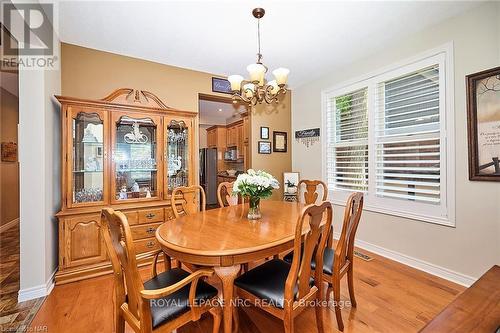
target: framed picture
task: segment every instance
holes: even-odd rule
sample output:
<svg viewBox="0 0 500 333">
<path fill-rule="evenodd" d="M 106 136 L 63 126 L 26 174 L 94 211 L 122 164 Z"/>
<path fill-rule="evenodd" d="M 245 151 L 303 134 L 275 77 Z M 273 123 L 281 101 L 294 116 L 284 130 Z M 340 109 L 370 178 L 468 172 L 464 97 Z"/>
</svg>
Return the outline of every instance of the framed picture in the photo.
<svg viewBox="0 0 500 333">
<path fill-rule="evenodd" d="M 287 133 L 285 132 L 281 132 L 273 131 L 273 151 L 276 152 L 287 152 Z"/>
<path fill-rule="evenodd" d="M 263 139 L 268 140 L 269 138 L 269 127 L 260 127 L 260 138 Z"/>
<path fill-rule="evenodd" d="M 473 74 L 467 76 L 467 106 L 469 161 L 469 180 L 496 181 L 500 181 L 500 90 L 500 67 L 499 67 Z"/>
<path fill-rule="evenodd" d="M 1 161 L 6 162 L 16 162 L 17 160 L 17 143 L 11 142 L 2 142 L 1 145 Z"/>
<path fill-rule="evenodd" d="M 227 80 L 222 78 L 212 77 L 212 92 L 215 92 L 228 94 L 232 94 L 231 89 L 230 82 Z"/>
<path fill-rule="evenodd" d="M 265 141 L 259 141 L 258 144 L 258 153 L 261 154 L 271 154 L 271 142 Z"/>
<path fill-rule="evenodd" d="M 298 190 L 298 185 L 300 177 L 299 173 L 297 172 L 284 172 L 283 177 L 283 186 L 284 194 L 292 195 L 293 194 L 297 194 Z"/>
</svg>

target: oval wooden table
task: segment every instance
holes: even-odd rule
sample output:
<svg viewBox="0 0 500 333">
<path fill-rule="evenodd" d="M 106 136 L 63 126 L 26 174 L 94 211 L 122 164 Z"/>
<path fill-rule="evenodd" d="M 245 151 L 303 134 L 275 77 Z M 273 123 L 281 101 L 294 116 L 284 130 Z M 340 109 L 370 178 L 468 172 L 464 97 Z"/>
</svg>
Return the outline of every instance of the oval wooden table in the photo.
<svg viewBox="0 0 500 333">
<path fill-rule="evenodd" d="M 262 219 L 251 221 L 247 219 L 248 204 L 242 204 L 223 208 L 204 211 L 165 222 L 157 229 L 156 237 L 163 251 L 172 257 L 186 263 L 213 267 L 216 274 L 221 280 L 222 284 L 224 323 L 224 333 L 232 333 L 232 313 L 234 281 L 238 274 L 242 264 L 263 259 L 293 248 L 296 223 L 305 205 L 300 203 L 276 201 L 261 201 Z M 309 227 L 305 225 L 303 233 L 308 232 Z"/>
</svg>

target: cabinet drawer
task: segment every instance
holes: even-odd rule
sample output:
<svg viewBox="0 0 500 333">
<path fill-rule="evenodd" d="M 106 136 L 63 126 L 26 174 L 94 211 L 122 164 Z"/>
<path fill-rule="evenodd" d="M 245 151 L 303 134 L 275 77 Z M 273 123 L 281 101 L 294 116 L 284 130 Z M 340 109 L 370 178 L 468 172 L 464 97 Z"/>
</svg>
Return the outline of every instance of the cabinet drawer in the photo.
<svg viewBox="0 0 500 333">
<path fill-rule="evenodd" d="M 155 238 L 149 238 L 141 240 L 135 241 L 134 242 L 134 243 L 136 254 L 139 254 L 143 253 L 157 250 L 160 248 L 158 243 Z"/>
<path fill-rule="evenodd" d="M 155 223 L 153 224 L 152 224 L 132 226 L 131 229 L 133 239 L 136 240 L 146 238 L 154 237 L 157 229 L 161 223 Z"/>
<path fill-rule="evenodd" d="M 138 223 L 137 211 L 126 211 L 122 213 L 126 216 L 129 225 L 134 225 Z"/>
<path fill-rule="evenodd" d="M 146 223 L 159 222 L 163 222 L 164 220 L 164 210 L 163 208 L 160 208 L 156 209 L 138 210 L 138 220 L 140 224 Z"/>
</svg>

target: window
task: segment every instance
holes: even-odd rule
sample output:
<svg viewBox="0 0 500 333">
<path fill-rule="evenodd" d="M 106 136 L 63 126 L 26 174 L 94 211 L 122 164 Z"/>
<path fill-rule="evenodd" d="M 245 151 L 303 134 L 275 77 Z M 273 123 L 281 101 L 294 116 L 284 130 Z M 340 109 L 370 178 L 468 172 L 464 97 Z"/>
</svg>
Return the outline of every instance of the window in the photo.
<svg viewBox="0 0 500 333">
<path fill-rule="evenodd" d="M 453 140 L 446 128 L 453 130 L 453 122 L 450 92 L 447 84 L 452 78 L 446 68 L 451 68 L 451 51 L 445 49 L 378 73 L 341 88 L 323 92 L 324 118 L 326 131 L 325 158 L 325 177 L 330 190 L 330 197 L 333 202 L 344 204 L 347 197 L 353 191 L 365 191 L 365 207 L 369 210 L 453 226 L 454 210 L 452 184 L 453 174 Z"/>
</svg>

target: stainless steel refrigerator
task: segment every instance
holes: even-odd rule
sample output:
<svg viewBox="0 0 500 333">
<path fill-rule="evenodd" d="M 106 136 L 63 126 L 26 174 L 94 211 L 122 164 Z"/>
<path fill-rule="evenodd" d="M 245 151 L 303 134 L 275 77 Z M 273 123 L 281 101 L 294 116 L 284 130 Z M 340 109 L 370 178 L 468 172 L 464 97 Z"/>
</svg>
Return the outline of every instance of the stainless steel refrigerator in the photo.
<svg viewBox="0 0 500 333">
<path fill-rule="evenodd" d="M 199 153 L 200 173 L 199 171 L 200 179 L 200 184 L 205 191 L 206 195 L 207 205 L 217 205 L 217 148 L 204 148 L 200 149 Z"/>
</svg>

